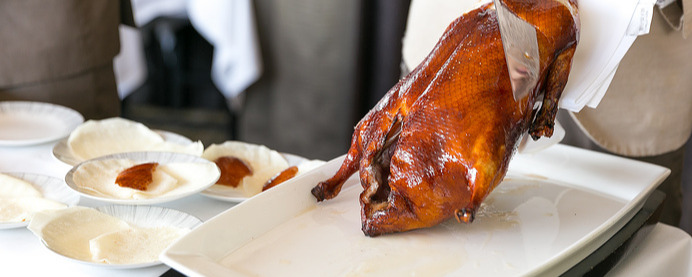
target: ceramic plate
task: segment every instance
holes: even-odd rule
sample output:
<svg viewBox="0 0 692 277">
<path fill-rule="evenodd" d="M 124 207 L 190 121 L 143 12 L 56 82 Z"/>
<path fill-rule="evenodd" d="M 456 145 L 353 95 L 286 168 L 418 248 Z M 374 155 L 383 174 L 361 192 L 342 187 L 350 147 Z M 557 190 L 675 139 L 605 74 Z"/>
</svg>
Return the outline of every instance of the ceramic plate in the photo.
<svg viewBox="0 0 692 277">
<path fill-rule="evenodd" d="M 206 189 L 200 193 L 203 195 L 215 199 L 228 202 L 232 202 L 236 203 L 244 201 L 248 199 L 242 192 L 233 190 Z M 296 166 L 303 162 L 308 161 L 307 159 L 296 155 L 283 153 L 282 154 L 287 161 L 290 166 Z"/>
<path fill-rule="evenodd" d="M 67 144 L 68 137 L 63 139 L 59 140 L 53 148 L 53 155 L 60 161 L 72 166 L 76 165 L 84 161 L 79 158 L 75 157 L 70 150 Z M 172 142 L 185 145 L 193 143 L 190 139 L 178 134 L 166 131 L 160 130 L 153 130 L 157 133 L 162 136 L 165 141 Z"/>
<path fill-rule="evenodd" d="M 75 166 L 66 174 L 65 181 L 70 188 L 85 197 L 105 202 L 117 204 L 142 205 L 147 205 L 163 203 L 173 201 L 199 192 L 214 184 L 218 178 L 220 174 L 218 167 L 213 163 L 207 160 L 197 156 L 185 154 L 168 152 L 130 152 L 110 155 L 101 157 L 83 162 Z M 195 163 L 204 165 L 213 168 L 213 174 L 201 176 L 190 180 L 192 182 L 183 186 L 179 186 L 172 190 L 160 196 L 151 198 L 141 199 L 124 199 L 102 194 L 98 194 L 91 190 L 85 189 L 85 185 L 78 182 L 79 178 L 75 177 L 80 173 L 76 170 L 82 166 L 97 162 L 111 160 L 119 160 L 126 159 L 134 161 L 138 164 L 152 162 L 156 162 L 160 164 L 183 163 Z M 112 186 L 117 186 L 114 182 Z M 113 177 L 112 182 L 116 181 Z"/>
<path fill-rule="evenodd" d="M 164 263 L 189 276 L 225 276 L 234 274 L 255 276 L 302 276 L 317 272 L 322 276 L 379 276 L 383 275 L 456 276 L 557 276 L 585 258 L 618 231 L 641 207 L 648 196 L 670 172 L 665 168 L 640 162 L 562 145 L 556 145 L 537 153 L 516 155 L 512 161 L 506 179 L 485 199 L 472 224 L 459 224 L 453 219 L 431 228 L 371 238 L 361 232 L 359 197 L 361 190 L 356 174 L 347 181 L 340 195 L 331 200 L 317 203 L 309 191 L 319 182 L 331 177 L 340 165 L 343 157 L 333 160 L 321 167 L 241 203 L 213 218 L 169 247 L 161 256 Z"/>
<path fill-rule="evenodd" d="M 0 146 L 21 146 L 38 144 L 53 141 L 66 137 L 78 126 L 85 121 L 83 116 L 76 111 L 66 107 L 47 103 L 18 101 L 2 101 L 0 104 Z"/>
<path fill-rule="evenodd" d="M 31 184 L 40 191 L 45 198 L 63 203 L 69 206 L 74 206 L 79 202 L 80 198 L 78 194 L 68 188 L 65 184 L 63 180 L 49 176 L 27 173 L 2 173 L 23 180 Z M 24 227 L 28 225 L 29 221 L 22 222 L 0 223 L 0 229 L 6 229 Z"/>
<path fill-rule="evenodd" d="M 109 206 L 104 206 L 95 208 L 96 210 L 123 220 L 132 225 L 139 227 L 156 227 L 167 226 L 188 229 L 192 230 L 202 224 L 201 220 L 191 215 L 177 210 L 153 206 L 140 206 L 118 205 L 113 205 Z M 115 269 L 129 269 L 149 267 L 161 264 L 161 261 L 137 264 L 109 264 L 99 263 L 81 260 L 66 256 L 59 252 L 48 247 L 42 239 L 41 241 L 44 246 L 53 252 L 63 257 L 72 261 L 84 264 Z"/>
</svg>

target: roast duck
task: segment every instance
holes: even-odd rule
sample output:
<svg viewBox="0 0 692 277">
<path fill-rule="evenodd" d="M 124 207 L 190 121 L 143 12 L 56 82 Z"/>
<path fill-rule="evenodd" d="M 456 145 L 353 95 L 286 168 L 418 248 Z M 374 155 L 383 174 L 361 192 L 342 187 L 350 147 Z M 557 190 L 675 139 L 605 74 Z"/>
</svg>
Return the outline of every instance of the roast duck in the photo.
<svg viewBox="0 0 692 277">
<path fill-rule="evenodd" d="M 540 59 L 539 81 L 526 97 L 514 100 L 495 10 L 493 4 L 486 4 L 461 16 L 451 23 L 429 55 L 414 69 L 397 83 L 358 123 L 352 136 L 352 142 L 343 162 L 333 177 L 319 183 L 311 192 L 319 201 L 334 198 L 351 175 L 358 171 L 363 190 L 360 196 L 362 230 L 367 236 L 372 236 L 434 226 L 454 216 L 460 222 L 471 222 L 482 201 L 504 178 L 510 161 L 522 136 L 527 133 L 534 139 L 552 134 L 559 99 L 567 81 L 579 34 L 579 24 L 576 0 L 504 0 L 506 8 L 536 28 Z"/>
</svg>

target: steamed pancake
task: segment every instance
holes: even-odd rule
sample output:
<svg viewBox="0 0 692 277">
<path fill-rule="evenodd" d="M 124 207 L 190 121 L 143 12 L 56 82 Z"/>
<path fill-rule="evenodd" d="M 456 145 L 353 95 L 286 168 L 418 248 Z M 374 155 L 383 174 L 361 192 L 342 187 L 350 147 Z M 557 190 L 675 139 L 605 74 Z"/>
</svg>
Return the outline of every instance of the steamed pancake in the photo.
<svg viewBox="0 0 692 277">
<path fill-rule="evenodd" d="M 66 209 L 37 213 L 27 228 L 43 240 L 50 249 L 69 257 L 81 260 L 90 261 L 92 257 L 90 250 L 89 240 L 97 237 L 105 233 L 126 229 L 130 227 L 126 222 L 114 217 L 100 212 L 94 209 L 83 207 L 74 207 Z"/>
<path fill-rule="evenodd" d="M 27 228 L 44 241 L 50 249 L 65 256 L 84 261 L 100 263 L 117 264 L 136 264 L 156 262 L 161 252 L 171 243 L 190 230 L 167 226 L 147 228 L 143 228 L 128 224 L 126 221 L 91 208 L 77 206 L 61 210 L 38 213 Z"/>
<path fill-rule="evenodd" d="M 264 146 L 234 141 L 228 141 L 221 144 L 212 144 L 203 152 L 202 157 L 211 161 L 215 161 L 219 158 L 224 157 L 233 157 L 241 160 L 250 167 L 252 174 L 241 179 L 237 187 L 226 186 L 217 184 L 211 187 L 210 190 L 223 193 L 223 191 L 239 191 L 246 197 L 250 197 L 261 192 L 264 184 L 275 175 L 288 167 L 286 159 L 279 153 Z"/>
<path fill-rule="evenodd" d="M 189 230 L 166 226 L 165 227 L 145 228 L 133 228 L 107 233 L 94 238 L 89 241 L 90 249 L 93 261 L 111 264 L 130 264 L 149 263 L 158 261 L 158 256 L 173 242 L 182 236 L 189 232 Z"/>
<path fill-rule="evenodd" d="M 0 197 L 0 222 L 19 222 L 30 221 L 35 213 L 38 212 L 47 210 L 60 209 L 67 207 L 65 204 L 41 197 L 30 197 L 8 198 Z"/>
<path fill-rule="evenodd" d="M 199 156 L 203 150 L 203 146 L 200 141 L 187 145 L 183 145 L 166 141 L 158 134 L 140 123 L 117 117 L 101 120 L 89 120 L 77 127 L 70 135 L 67 142 L 68 147 L 73 155 L 78 159 L 85 160 L 116 153 L 144 151 L 160 151 L 184 153 Z"/>
<path fill-rule="evenodd" d="M 139 163 L 129 159 L 105 159 L 103 160 L 96 160 L 84 163 L 77 168 L 73 175 L 74 182 L 83 192 L 98 196 L 117 199 L 147 199 L 185 193 L 211 183 L 218 175 L 216 167 L 210 163 L 175 163 L 159 164 L 152 173 L 152 183 L 148 185 L 147 190 L 139 190 L 127 187 L 122 187 L 116 184 L 115 181 L 119 173 Z"/>
<path fill-rule="evenodd" d="M 59 202 L 44 198 L 41 193 L 31 184 L 18 178 L 4 174 L 0 174 L 0 222 L 21 222 L 30 220 L 35 212 L 44 210 L 64 208 L 66 205 Z"/>
<path fill-rule="evenodd" d="M 33 185 L 25 181 L 6 174 L 0 174 L 0 197 L 10 198 L 13 197 L 41 197 L 42 195 Z"/>
</svg>

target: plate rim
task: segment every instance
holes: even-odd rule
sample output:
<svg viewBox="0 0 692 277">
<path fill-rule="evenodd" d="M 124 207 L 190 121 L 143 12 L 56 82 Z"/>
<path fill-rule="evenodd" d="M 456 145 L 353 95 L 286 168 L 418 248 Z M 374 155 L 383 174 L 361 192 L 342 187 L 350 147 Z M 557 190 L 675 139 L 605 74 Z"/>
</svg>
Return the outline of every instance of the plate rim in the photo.
<svg viewBox="0 0 692 277">
<path fill-rule="evenodd" d="M 177 200 L 199 193 L 214 184 L 220 175 L 220 170 L 214 165 L 216 177 L 211 184 L 204 185 L 192 190 L 186 192 L 165 197 L 159 197 L 144 199 L 122 199 L 101 197 L 84 192 L 79 190 L 79 186 L 75 184 L 73 179 L 75 171 L 84 164 L 91 162 L 110 159 L 132 159 L 136 161 L 155 161 L 160 162 L 156 159 L 173 158 L 190 159 L 184 162 L 206 163 L 213 163 L 199 156 L 182 153 L 173 152 L 151 151 L 141 151 L 137 152 L 127 152 L 108 155 L 84 161 L 72 167 L 66 174 L 64 180 L 68 187 L 83 197 L 107 203 L 125 205 L 148 205 L 161 204 Z M 154 158 L 148 158 L 149 155 L 154 156 Z M 167 159 L 166 163 L 170 162 Z"/>
<path fill-rule="evenodd" d="M 36 145 L 61 139 L 67 136 L 78 126 L 85 120 L 83 115 L 74 109 L 58 104 L 36 101 L 20 101 L 11 100 L 7 101 L 0 101 L 0 116 L 9 110 L 27 110 L 33 113 L 41 112 L 37 114 L 57 114 L 61 116 L 54 117 L 66 124 L 66 129 L 61 133 L 40 138 L 19 140 L 12 140 L 0 139 L 0 146 L 11 146 L 9 147 Z"/>
</svg>

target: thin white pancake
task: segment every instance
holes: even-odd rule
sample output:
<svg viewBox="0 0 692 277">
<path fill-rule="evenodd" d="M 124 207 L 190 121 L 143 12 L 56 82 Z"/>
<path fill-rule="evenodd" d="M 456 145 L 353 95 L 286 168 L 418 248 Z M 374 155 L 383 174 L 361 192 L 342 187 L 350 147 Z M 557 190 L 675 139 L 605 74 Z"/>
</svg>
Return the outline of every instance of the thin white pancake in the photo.
<svg viewBox="0 0 692 277">
<path fill-rule="evenodd" d="M 220 185 L 214 185 L 209 190 L 215 191 L 223 193 L 224 190 L 240 190 L 246 197 L 250 197 L 261 192 L 264 184 L 273 176 L 287 168 L 288 164 L 286 160 L 281 154 L 262 145 L 258 145 L 235 141 L 227 141 L 222 144 L 212 144 L 203 152 L 202 157 L 208 160 L 213 161 L 220 157 L 229 156 L 243 160 L 251 169 L 253 174 L 242 179 L 237 188 Z"/>
<path fill-rule="evenodd" d="M 45 210 L 58 209 L 68 206 L 56 201 L 44 198 L 41 192 L 28 182 L 5 174 L 0 174 L 0 222 L 6 223 L 13 222 L 22 222 L 31 220 L 34 213 Z"/>
<path fill-rule="evenodd" d="M 125 222 L 112 216 L 99 212 L 94 209 L 83 207 L 72 207 L 65 209 L 36 213 L 33 219 L 30 223 L 27 228 L 32 231 L 35 235 L 41 238 L 50 249 L 69 257 L 80 260 L 91 261 L 92 257 L 90 250 L 89 240 L 97 237 L 105 233 L 121 230 L 128 229 L 129 225 Z"/>
<path fill-rule="evenodd" d="M 145 228 L 133 228 L 107 233 L 90 240 L 89 243 L 93 261 L 111 264 L 132 264 L 149 263 L 158 261 L 158 256 L 173 242 L 190 231 L 189 230 L 166 226 L 165 227 Z"/>
<path fill-rule="evenodd" d="M 76 157 L 82 160 L 86 160 L 111 154 L 128 152 L 149 151 L 160 151 L 184 153 L 199 156 L 203 152 L 203 147 L 202 143 L 198 141 L 188 145 L 183 145 L 165 141 L 161 136 L 144 125 L 140 123 L 117 117 L 100 120 L 89 120 L 82 124 L 73 131 L 68 138 L 67 145 L 72 154 Z"/>
<path fill-rule="evenodd" d="M 160 253 L 174 241 L 188 232 L 188 229 L 166 226 L 143 228 L 128 224 L 126 221 L 91 208 L 77 206 L 65 209 L 37 213 L 27 228 L 45 242 L 46 246 L 54 251 L 70 258 L 91 262 L 113 264 L 139 264 L 156 262 Z"/>
<path fill-rule="evenodd" d="M 41 211 L 65 208 L 67 205 L 56 201 L 40 197 L 35 197 L 30 197 L 6 198 L 0 197 L 0 222 L 21 222 L 30 221 L 35 213 Z"/>
<path fill-rule="evenodd" d="M 4 174 L 0 174 L 0 197 L 10 198 L 15 197 L 42 197 L 42 194 L 30 183 L 20 179 Z"/>
</svg>

